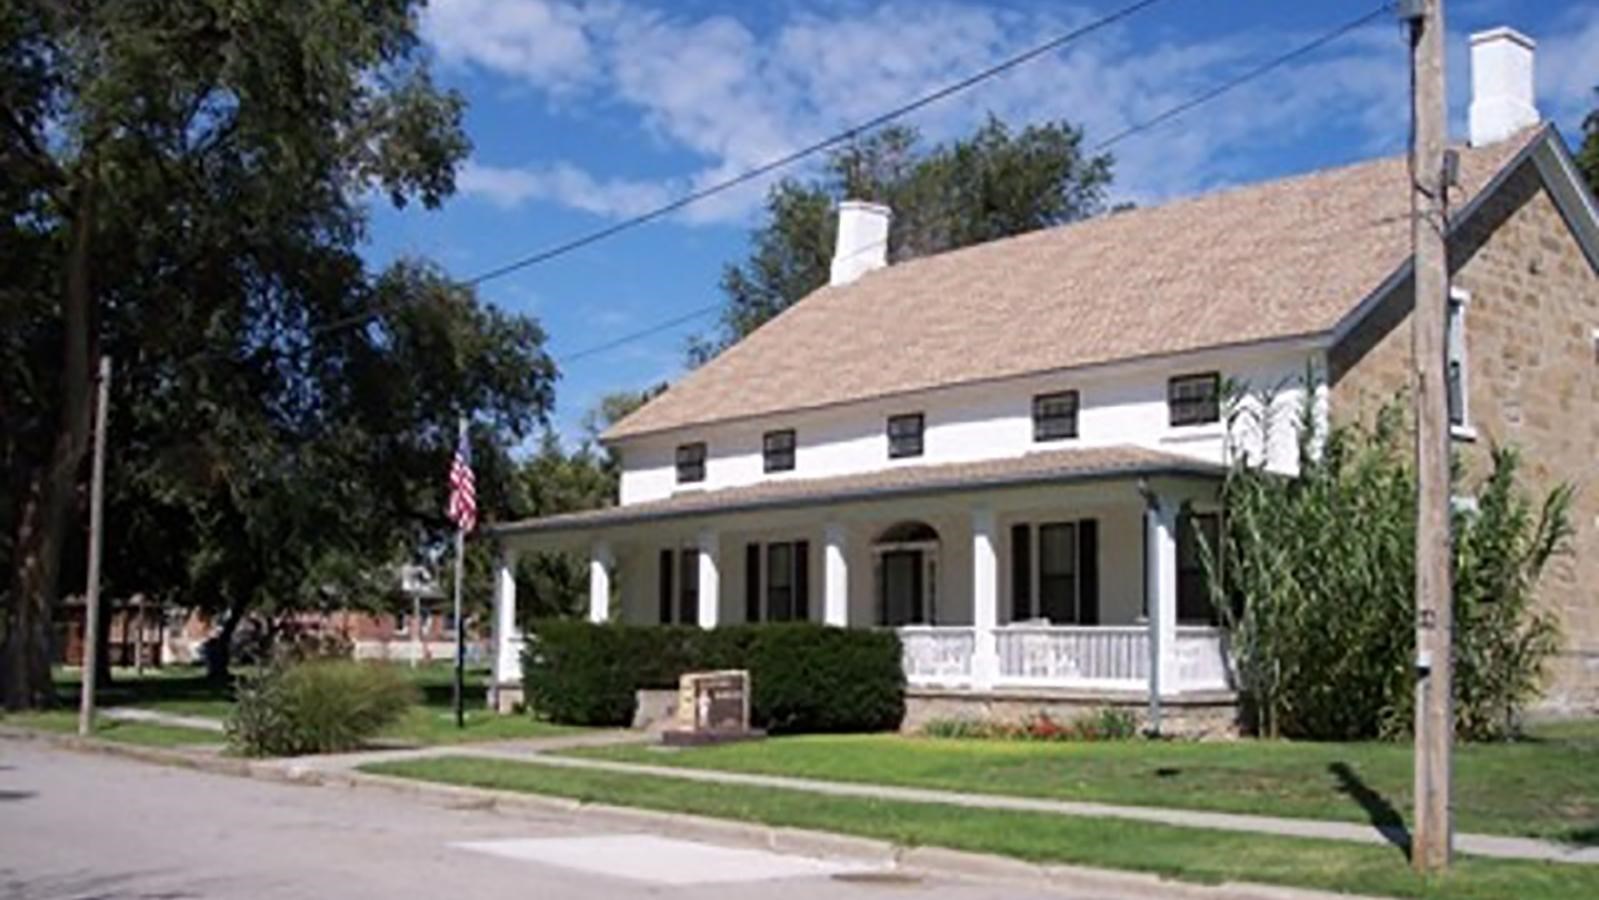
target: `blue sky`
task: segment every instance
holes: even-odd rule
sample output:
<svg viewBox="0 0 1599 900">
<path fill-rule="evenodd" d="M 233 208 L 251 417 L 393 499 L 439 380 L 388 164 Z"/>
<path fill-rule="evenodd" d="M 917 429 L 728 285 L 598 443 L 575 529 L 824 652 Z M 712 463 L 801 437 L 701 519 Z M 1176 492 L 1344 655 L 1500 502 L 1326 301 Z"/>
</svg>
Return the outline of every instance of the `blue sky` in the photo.
<svg viewBox="0 0 1599 900">
<path fill-rule="evenodd" d="M 475 148 L 458 181 L 458 194 L 440 211 L 374 209 L 369 257 L 378 264 L 404 254 L 431 257 L 460 279 L 627 217 L 859 122 L 1116 8 L 1127 0 L 945 0 L 716 2 L 712 0 L 431 0 L 422 28 L 437 78 L 469 99 L 466 126 Z M 1292 66 L 1117 147 L 1113 197 L 1143 204 L 1402 150 L 1407 124 L 1406 44 L 1399 24 L 1385 17 Z M 961 135 L 989 110 L 1014 124 L 1063 118 L 1085 127 L 1092 143 L 1374 8 L 1378 0 L 1165 0 L 1126 21 L 909 118 L 932 140 Z M 765 187 L 757 184 L 536 267 L 486 283 L 480 291 L 491 303 L 539 318 L 557 360 L 718 301 L 721 266 L 741 258 Z M 1506 23 L 1538 39 L 1538 106 L 1573 140 L 1599 80 L 1599 6 L 1579 0 L 1449 0 L 1449 75 L 1454 134 L 1463 134 L 1467 81 L 1465 34 Z M 673 330 L 563 365 L 553 422 L 569 439 L 600 395 L 677 377 L 687 337 L 714 324 L 707 316 Z"/>
</svg>

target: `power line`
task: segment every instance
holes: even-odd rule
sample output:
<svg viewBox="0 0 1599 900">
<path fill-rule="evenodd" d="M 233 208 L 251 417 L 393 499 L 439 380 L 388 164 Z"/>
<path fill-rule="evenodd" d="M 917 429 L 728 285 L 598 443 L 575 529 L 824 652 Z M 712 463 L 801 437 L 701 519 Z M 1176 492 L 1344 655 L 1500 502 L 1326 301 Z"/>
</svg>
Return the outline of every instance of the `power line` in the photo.
<svg viewBox="0 0 1599 900">
<path fill-rule="evenodd" d="M 558 363 L 566 364 L 607 351 L 679 326 L 698 318 L 720 310 L 723 306 L 718 302 L 694 310 L 678 317 L 614 339 L 558 358 Z"/>
<path fill-rule="evenodd" d="M 1376 8 L 1274 58 L 1264 62 L 1217 86 L 1202 92 L 1166 109 L 1149 119 L 1131 125 L 1093 146 L 1095 152 L 1106 149 L 1124 140 L 1155 128 L 1195 108 L 1221 97 L 1254 80 L 1316 51 L 1384 15 L 1392 9 L 1392 3 L 1384 3 Z M 685 315 L 564 357 L 560 362 L 569 363 L 670 329 L 719 309 L 719 304 L 698 309 Z M 1129 8 L 1124 13 L 1136 10 Z"/>
<path fill-rule="evenodd" d="M 1135 135 L 1156 127 L 1190 110 L 1220 97 L 1270 72 L 1311 53 L 1388 13 L 1392 8 L 1391 3 L 1383 3 L 1379 7 L 1279 56 L 1265 62 L 1216 87 L 1203 92 L 1165 110 L 1149 119 L 1130 126 L 1095 145 L 1094 150 L 1103 150 Z"/>
<path fill-rule="evenodd" d="M 1116 23 L 1163 0 L 1140 0 L 960 80 L 842 131 L 717 183 L 687 194 L 643 213 L 490 269 L 462 283 L 474 286 L 566 254 L 670 214 L 690 205 L 748 182 L 857 137 L 1013 69 L 1087 35 Z"/>
</svg>

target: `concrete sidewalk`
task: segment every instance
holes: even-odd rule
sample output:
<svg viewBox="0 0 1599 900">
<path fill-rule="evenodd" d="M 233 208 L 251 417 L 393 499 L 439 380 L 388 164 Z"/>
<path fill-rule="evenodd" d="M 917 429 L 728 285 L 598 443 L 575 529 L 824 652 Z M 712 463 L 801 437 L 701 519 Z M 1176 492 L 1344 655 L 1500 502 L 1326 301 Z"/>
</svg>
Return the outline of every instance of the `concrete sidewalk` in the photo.
<svg viewBox="0 0 1599 900">
<path fill-rule="evenodd" d="M 223 721 L 213 718 L 177 714 L 154 710 L 132 707 L 107 707 L 97 710 L 96 714 L 103 718 L 116 721 L 131 722 L 206 731 L 221 734 L 225 731 Z"/>
<path fill-rule="evenodd" d="M 565 768 L 674 779 L 705 783 L 808 792 L 823 795 L 1096 818 L 1113 818 L 1174 826 L 1374 844 L 1407 845 L 1409 837 L 1404 831 L 1346 822 L 1031 798 L 787 777 L 618 762 L 550 755 L 563 750 L 623 742 L 641 742 L 644 738 L 624 731 L 524 741 L 438 747 L 284 761 L 292 768 L 323 773 L 350 771 L 369 763 L 398 760 L 466 756 Z M 1545 840 L 1508 836 L 1456 833 L 1456 850 L 1475 856 L 1593 865 L 1599 865 L 1599 847 L 1581 847 Z"/>
</svg>

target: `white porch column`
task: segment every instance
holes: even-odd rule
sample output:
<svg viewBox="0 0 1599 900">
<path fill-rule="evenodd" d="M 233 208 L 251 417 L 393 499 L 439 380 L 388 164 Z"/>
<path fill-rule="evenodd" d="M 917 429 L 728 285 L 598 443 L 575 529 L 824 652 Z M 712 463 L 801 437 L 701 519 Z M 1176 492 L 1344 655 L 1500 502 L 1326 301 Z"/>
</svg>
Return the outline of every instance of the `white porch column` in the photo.
<svg viewBox="0 0 1599 900">
<path fill-rule="evenodd" d="M 704 629 L 716 628 L 719 620 L 720 593 L 719 588 L 719 535 L 716 531 L 706 530 L 699 533 L 697 542 L 698 552 L 698 625 Z"/>
<path fill-rule="evenodd" d="M 979 508 L 973 511 L 972 523 L 973 541 L 973 579 L 972 592 L 975 639 L 972 667 L 973 687 L 979 690 L 991 689 L 999 673 L 997 646 L 998 569 L 996 537 L 997 531 L 995 512 L 991 509 Z"/>
<path fill-rule="evenodd" d="M 829 626 L 848 627 L 848 571 L 846 551 L 846 528 L 840 523 L 833 522 L 826 525 L 824 531 L 824 558 L 823 591 L 824 623 Z"/>
<path fill-rule="evenodd" d="M 614 562 L 614 558 L 609 543 L 604 541 L 596 541 L 591 547 L 589 571 L 590 577 L 589 604 L 589 621 L 596 623 L 606 623 L 610 617 L 611 581 L 610 570 Z"/>
<path fill-rule="evenodd" d="M 1145 517 L 1146 537 L 1146 603 L 1150 643 L 1150 682 L 1152 726 L 1159 729 L 1158 698 L 1172 696 L 1178 689 L 1176 673 L 1177 567 L 1176 526 L 1178 507 L 1173 498 L 1150 494 L 1147 498 Z"/>
<path fill-rule="evenodd" d="M 494 636 L 495 648 L 493 678 L 495 685 L 520 686 L 522 678 L 520 655 L 523 638 L 517 626 L 517 606 L 515 574 L 517 556 L 515 551 L 501 546 L 494 567 Z"/>
</svg>

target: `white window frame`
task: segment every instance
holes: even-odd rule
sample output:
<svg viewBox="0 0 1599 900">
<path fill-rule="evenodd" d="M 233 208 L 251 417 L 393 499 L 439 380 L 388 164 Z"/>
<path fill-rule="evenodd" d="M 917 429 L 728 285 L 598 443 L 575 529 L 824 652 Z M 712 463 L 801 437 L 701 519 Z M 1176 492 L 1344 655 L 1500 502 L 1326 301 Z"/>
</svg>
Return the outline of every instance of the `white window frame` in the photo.
<svg viewBox="0 0 1599 900">
<path fill-rule="evenodd" d="M 1460 440 L 1473 441 L 1478 437 L 1471 414 L 1470 393 L 1470 357 L 1467 327 L 1467 316 L 1471 301 L 1470 291 L 1457 287 L 1451 287 L 1446 312 L 1445 357 L 1445 399 L 1448 403 L 1448 367 L 1458 361 L 1459 374 L 1460 423 L 1450 422 L 1450 437 Z"/>
</svg>

